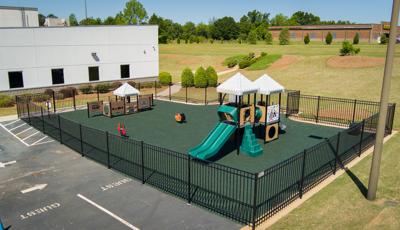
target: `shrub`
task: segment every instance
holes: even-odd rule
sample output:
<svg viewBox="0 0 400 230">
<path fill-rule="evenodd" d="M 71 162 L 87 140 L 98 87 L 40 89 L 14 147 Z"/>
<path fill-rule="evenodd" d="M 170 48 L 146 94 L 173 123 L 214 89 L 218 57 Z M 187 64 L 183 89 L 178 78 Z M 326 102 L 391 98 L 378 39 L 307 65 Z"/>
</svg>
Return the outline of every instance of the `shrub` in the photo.
<svg viewBox="0 0 400 230">
<path fill-rule="evenodd" d="M 282 29 L 279 35 L 279 44 L 282 45 L 288 45 L 290 41 L 289 38 L 289 30 L 287 28 L 283 28 L 285 29 Z"/>
<path fill-rule="evenodd" d="M 239 68 L 242 69 L 244 69 L 248 67 L 254 63 L 254 61 L 253 61 L 254 59 L 248 59 L 250 58 L 242 60 L 239 64 Z"/>
<path fill-rule="evenodd" d="M 159 43 L 162 44 L 167 44 L 168 42 L 168 36 L 166 35 L 160 35 L 158 38 Z"/>
<path fill-rule="evenodd" d="M 190 68 L 186 68 L 182 71 L 181 78 L 181 83 L 183 87 L 190 87 L 194 86 L 194 76 L 192 70 Z"/>
<path fill-rule="evenodd" d="M 88 94 L 92 93 L 93 87 L 92 85 L 83 85 L 79 87 L 80 92 L 84 94 Z"/>
<path fill-rule="evenodd" d="M 331 33 L 329 31 L 325 38 L 325 41 L 327 45 L 330 45 L 332 43 L 333 39 L 333 37 Z"/>
<path fill-rule="evenodd" d="M 249 44 L 257 44 L 257 32 L 255 30 L 251 30 L 253 31 L 250 31 L 249 36 L 248 34 L 247 40 Z"/>
<path fill-rule="evenodd" d="M 104 84 L 98 84 L 95 86 L 95 90 L 99 92 L 100 93 L 106 93 L 110 91 L 111 87 L 111 85 L 106 83 Z"/>
<path fill-rule="evenodd" d="M 114 82 L 111 84 L 111 89 L 116 89 L 120 87 L 121 85 L 122 87 L 122 83 L 118 81 Z"/>
<path fill-rule="evenodd" d="M 273 37 L 271 32 L 267 31 L 267 33 L 265 35 L 265 40 L 266 44 L 271 45 L 272 45 L 273 41 Z"/>
<path fill-rule="evenodd" d="M 140 84 L 140 88 L 154 88 L 154 82 L 143 82 L 141 83 Z M 157 84 L 157 88 L 159 88 L 162 86 L 159 84 Z"/>
<path fill-rule="evenodd" d="M 7 95 L 0 94 L 0 106 L 1 108 L 8 107 L 12 107 L 15 103 L 12 97 Z"/>
<path fill-rule="evenodd" d="M 136 85 L 136 82 L 132 81 L 128 81 L 127 83 L 133 87 L 137 86 Z"/>
<path fill-rule="evenodd" d="M 340 55 L 343 56 L 354 55 L 359 53 L 360 52 L 360 48 L 354 48 L 352 44 L 349 43 L 351 42 L 345 41 L 342 44 L 342 49 L 340 49 Z"/>
<path fill-rule="evenodd" d="M 359 44 L 359 33 L 356 33 L 353 39 L 353 44 Z"/>
<path fill-rule="evenodd" d="M 44 102 L 50 99 L 52 96 L 45 94 L 35 94 L 37 95 L 33 95 L 32 100 L 32 101 L 37 102 Z M 61 95 L 57 95 L 57 94 L 55 95 L 56 99 L 62 99 L 64 98 L 62 94 Z"/>
<path fill-rule="evenodd" d="M 64 97 L 62 98 L 68 98 L 73 97 L 76 90 L 76 88 L 72 87 L 68 87 L 64 88 L 63 87 L 60 91 L 59 89 L 59 93 Z"/>
<path fill-rule="evenodd" d="M 213 38 L 212 40 L 211 38 L 210 43 L 213 44 L 214 42 Z"/>
<path fill-rule="evenodd" d="M 228 68 L 233 68 L 235 66 L 244 59 L 248 57 L 248 55 L 234 55 L 236 56 L 232 56 L 225 59 L 223 63 L 224 65 L 230 67 Z"/>
<path fill-rule="evenodd" d="M 267 55 L 267 53 L 265 52 L 261 52 L 260 57 L 268 56 Z"/>
<path fill-rule="evenodd" d="M 211 66 L 209 66 L 206 70 L 206 74 L 208 85 L 208 86 L 212 87 L 216 87 L 218 83 L 218 75 L 214 68 Z"/>
<path fill-rule="evenodd" d="M 46 89 L 44 92 L 44 94 L 49 95 L 47 96 L 52 96 L 54 92 L 54 90 L 50 89 Z"/>
<path fill-rule="evenodd" d="M 177 39 L 177 44 L 180 44 L 181 42 L 180 38 Z"/>
<path fill-rule="evenodd" d="M 159 75 L 159 81 L 161 85 L 169 85 L 172 81 L 172 77 L 170 73 L 166 72 L 160 72 Z"/>
<path fill-rule="evenodd" d="M 255 57 L 255 53 L 254 52 L 250 52 L 248 55 L 248 56 L 249 59 L 253 59 Z"/>
<path fill-rule="evenodd" d="M 196 70 L 194 78 L 194 86 L 197 88 L 203 88 L 207 87 L 207 83 L 208 83 L 206 74 L 206 70 L 202 67 L 200 67 Z"/>
<path fill-rule="evenodd" d="M 387 44 L 388 42 L 388 38 L 384 33 L 382 36 L 381 34 L 380 40 L 380 44 Z"/>
<path fill-rule="evenodd" d="M 310 38 L 309 34 L 305 34 L 307 35 L 304 37 L 304 44 L 308 45 L 310 42 Z"/>
</svg>

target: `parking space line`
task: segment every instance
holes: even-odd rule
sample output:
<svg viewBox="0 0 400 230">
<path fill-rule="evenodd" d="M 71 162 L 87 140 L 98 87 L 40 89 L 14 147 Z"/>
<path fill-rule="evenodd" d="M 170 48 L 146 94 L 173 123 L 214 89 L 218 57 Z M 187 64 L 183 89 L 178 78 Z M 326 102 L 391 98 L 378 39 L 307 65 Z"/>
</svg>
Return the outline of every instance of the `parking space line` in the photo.
<svg viewBox="0 0 400 230">
<path fill-rule="evenodd" d="M 45 139 L 46 138 L 48 137 L 46 136 L 44 136 L 44 137 L 31 144 L 31 146 L 32 146 Z"/>
<path fill-rule="evenodd" d="M 33 129 L 33 127 L 30 127 L 16 134 L 17 136 L 29 130 Z"/>
<path fill-rule="evenodd" d="M 123 219 L 119 217 L 113 213 L 99 205 L 82 195 L 81 194 L 77 194 L 77 196 L 85 201 L 99 209 L 112 217 L 122 223 L 126 226 L 131 229 L 138 230 L 140 229 L 136 227 L 131 224 Z"/>
<path fill-rule="evenodd" d="M 50 140 L 48 141 L 47 141 L 35 144 L 36 146 L 39 145 L 50 143 L 55 141 L 54 140 Z M 32 143 L 32 145 L 33 145 L 33 144 Z"/>
<path fill-rule="evenodd" d="M 25 125 L 27 124 L 25 123 L 22 124 L 17 126 L 10 129 L 8 130 L 12 131 Z"/>
<path fill-rule="evenodd" d="M 15 123 L 21 120 L 19 119 L 16 120 L 6 124 L 2 124 L 5 126 L 7 126 Z"/>
<path fill-rule="evenodd" d="M 28 144 L 23 140 L 17 136 L 9 130 L 2 124 L 0 122 L 0 127 L 1 127 L 14 137 L 19 140 L 25 145 L 28 147 L 31 145 Z"/>
<path fill-rule="evenodd" d="M 22 139 L 23 140 L 25 140 L 39 133 L 39 131 L 36 132 Z"/>
</svg>

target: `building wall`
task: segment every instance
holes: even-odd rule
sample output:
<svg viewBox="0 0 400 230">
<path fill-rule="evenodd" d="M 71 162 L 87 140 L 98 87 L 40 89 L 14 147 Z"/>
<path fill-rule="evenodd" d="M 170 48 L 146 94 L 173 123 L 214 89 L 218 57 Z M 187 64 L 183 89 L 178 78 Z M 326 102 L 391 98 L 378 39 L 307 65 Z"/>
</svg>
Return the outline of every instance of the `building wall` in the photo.
<svg viewBox="0 0 400 230">
<path fill-rule="evenodd" d="M 366 41 L 368 42 L 370 38 L 370 32 L 371 30 L 362 29 L 356 30 L 350 30 L 339 29 L 335 30 L 289 30 L 290 40 L 298 41 L 303 39 L 308 33 L 309 35 L 311 40 L 314 41 L 324 41 L 326 36 L 330 31 L 333 36 L 333 40 L 335 41 L 352 40 L 356 33 L 359 33 L 361 42 L 362 41 Z M 278 40 L 279 36 L 280 30 L 272 30 L 271 32 L 273 36 L 274 40 Z"/>
<path fill-rule="evenodd" d="M 3 27 L 37 27 L 39 26 L 38 15 L 38 11 L 24 8 L 0 8 L 0 28 Z"/>
<path fill-rule="evenodd" d="M 130 79 L 137 79 L 153 77 L 158 76 L 159 70 L 158 39 L 158 26 L 96 26 L 92 27 L 68 27 L 0 29 L 0 91 L 17 90 L 22 89 L 9 89 L 8 71 L 23 71 L 24 89 L 47 87 L 53 86 L 52 81 L 51 68 L 64 68 L 64 85 L 88 83 L 89 79 L 88 66 L 99 66 L 99 81 L 106 81 L 121 80 L 120 65 L 125 64 L 130 64 Z"/>
</svg>

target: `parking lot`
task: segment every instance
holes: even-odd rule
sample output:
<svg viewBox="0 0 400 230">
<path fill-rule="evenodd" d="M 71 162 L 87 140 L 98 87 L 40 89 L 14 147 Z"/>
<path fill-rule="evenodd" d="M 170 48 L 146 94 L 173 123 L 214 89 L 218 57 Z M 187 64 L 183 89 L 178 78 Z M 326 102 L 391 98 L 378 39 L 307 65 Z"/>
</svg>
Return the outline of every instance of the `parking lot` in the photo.
<svg viewBox="0 0 400 230">
<path fill-rule="evenodd" d="M 239 229 L 241 225 L 203 209 L 192 205 L 188 205 L 185 201 L 159 191 L 148 185 L 143 185 L 139 182 L 82 157 L 75 152 L 44 135 L 32 129 L 21 121 L 1 122 L 0 138 L 0 217 L 5 227 L 11 229 Z"/>
</svg>

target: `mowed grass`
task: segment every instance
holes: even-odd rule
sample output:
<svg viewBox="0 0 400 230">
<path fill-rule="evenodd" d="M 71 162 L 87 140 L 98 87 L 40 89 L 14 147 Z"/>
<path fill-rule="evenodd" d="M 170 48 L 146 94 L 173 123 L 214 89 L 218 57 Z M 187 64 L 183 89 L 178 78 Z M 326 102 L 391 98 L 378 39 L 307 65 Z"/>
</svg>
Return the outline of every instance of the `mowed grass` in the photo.
<svg viewBox="0 0 400 230">
<path fill-rule="evenodd" d="M 247 68 L 245 69 L 248 70 L 264 70 L 267 68 L 273 63 L 278 60 L 283 56 L 279 54 L 270 54 L 272 55 L 267 55 L 259 58 L 257 61 Z"/>
</svg>

